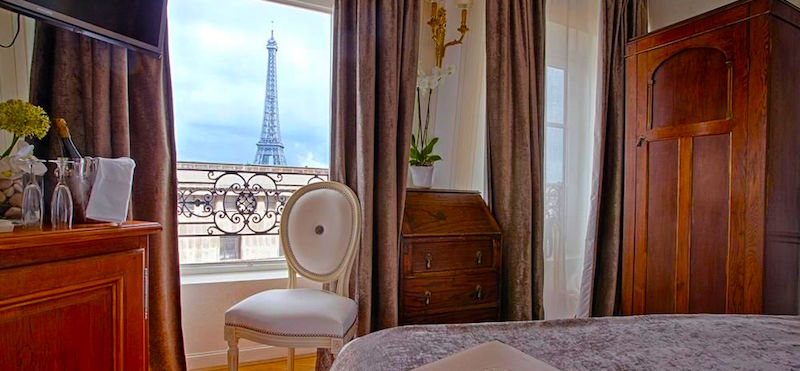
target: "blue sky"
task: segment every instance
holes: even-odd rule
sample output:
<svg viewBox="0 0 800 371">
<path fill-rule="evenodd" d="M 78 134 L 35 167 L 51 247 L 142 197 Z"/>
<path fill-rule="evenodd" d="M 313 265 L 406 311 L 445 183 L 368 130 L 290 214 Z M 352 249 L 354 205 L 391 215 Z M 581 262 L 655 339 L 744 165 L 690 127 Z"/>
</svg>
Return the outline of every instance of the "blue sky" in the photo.
<svg viewBox="0 0 800 371">
<path fill-rule="evenodd" d="M 279 111 L 284 151 L 288 164 L 295 166 L 328 167 L 329 157 L 330 61 L 331 15 L 259 0 L 169 0 L 169 34 L 178 156 L 179 161 L 197 161 L 231 163 L 253 163 L 262 123 L 267 64 L 266 45 L 273 22 L 277 44 Z"/>
</svg>

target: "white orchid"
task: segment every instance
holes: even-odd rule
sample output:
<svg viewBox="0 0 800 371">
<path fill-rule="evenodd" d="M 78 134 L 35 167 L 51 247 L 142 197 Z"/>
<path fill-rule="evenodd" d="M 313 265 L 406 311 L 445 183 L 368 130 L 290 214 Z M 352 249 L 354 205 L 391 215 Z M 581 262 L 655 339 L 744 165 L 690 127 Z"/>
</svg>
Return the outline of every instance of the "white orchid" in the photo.
<svg viewBox="0 0 800 371">
<path fill-rule="evenodd" d="M 449 65 L 444 68 L 433 67 L 431 70 L 431 75 L 425 76 L 421 64 L 418 67 L 417 79 L 416 110 L 418 117 L 416 132 L 412 134 L 412 141 L 410 151 L 410 164 L 413 166 L 429 166 L 435 162 L 441 160 L 441 157 L 433 152 L 435 146 L 439 138 L 428 138 L 428 132 L 430 120 L 431 106 L 431 97 L 433 93 L 444 81 L 446 77 L 455 73 L 455 65 Z M 425 107 L 425 117 L 423 122 L 423 98 L 426 98 L 427 104 Z"/>
<path fill-rule="evenodd" d="M 0 178 L 8 178 L 6 179 L 16 178 L 32 171 L 34 175 L 40 176 L 45 174 L 47 170 L 46 166 L 38 160 L 33 154 L 34 147 L 21 139 L 16 146 L 16 151 L 4 158 L 0 159 Z"/>
<path fill-rule="evenodd" d="M 416 83 L 417 88 L 426 91 L 431 88 L 430 87 L 430 77 L 424 76 L 422 76 L 417 78 L 417 85 Z"/>
<path fill-rule="evenodd" d="M 418 88 L 423 96 L 426 96 L 438 88 L 438 86 L 442 84 L 447 76 L 453 75 L 455 71 L 455 65 L 450 64 L 444 68 L 433 67 L 430 75 L 425 75 L 421 67 L 418 68 L 417 81 L 416 87 Z"/>
</svg>

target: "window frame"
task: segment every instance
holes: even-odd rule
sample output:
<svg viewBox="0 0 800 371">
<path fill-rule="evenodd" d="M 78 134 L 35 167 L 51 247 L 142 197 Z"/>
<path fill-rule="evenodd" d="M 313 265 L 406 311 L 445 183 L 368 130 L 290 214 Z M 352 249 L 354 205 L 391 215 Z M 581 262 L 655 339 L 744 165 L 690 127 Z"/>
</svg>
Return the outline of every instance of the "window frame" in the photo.
<svg viewBox="0 0 800 371">
<path fill-rule="evenodd" d="M 543 202 L 547 205 L 547 192 L 548 186 L 561 184 L 563 194 L 566 190 L 567 177 L 566 168 L 567 159 L 566 156 L 567 141 L 568 103 L 568 68 L 553 64 L 549 65 L 545 65 L 545 79 L 547 79 L 547 69 L 554 69 L 560 70 L 562 74 L 562 84 L 561 99 L 563 104 L 562 108 L 561 123 L 549 121 L 547 119 L 547 112 L 545 112 L 545 133 L 548 128 L 556 128 L 562 130 L 561 145 L 562 152 L 561 155 L 561 182 L 547 183 L 547 146 L 546 133 L 544 141 L 545 148 L 543 152 L 544 154 L 545 174 L 543 181 Z M 558 224 L 562 233 L 565 219 L 566 201 L 562 196 L 558 201 L 559 216 Z M 545 245 L 544 256 L 545 260 L 552 260 L 552 251 L 548 251 Z M 548 106 L 546 101 L 547 97 L 547 92 L 545 92 L 545 100 L 544 105 L 546 111 Z M 548 84 L 545 80 L 545 90 Z"/>
<path fill-rule="evenodd" d="M 179 267 L 180 277 L 196 277 L 207 276 L 213 278 L 209 281 L 223 281 L 218 279 L 214 279 L 215 276 L 229 274 L 261 272 L 274 274 L 276 273 L 285 272 L 288 278 L 288 264 L 281 249 L 279 257 L 265 259 L 249 260 L 222 260 L 214 262 L 202 263 L 181 263 L 179 260 Z M 333 0 L 261 0 L 266 2 L 295 7 L 311 11 L 321 12 L 333 16 Z M 180 249 L 180 240 L 178 240 L 178 249 Z M 222 249 L 222 241 L 220 241 L 220 249 Z M 333 25 L 333 19 L 331 19 L 331 28 Z M 242 235 L 235 235 L 241 237 Z"/>
</svg>

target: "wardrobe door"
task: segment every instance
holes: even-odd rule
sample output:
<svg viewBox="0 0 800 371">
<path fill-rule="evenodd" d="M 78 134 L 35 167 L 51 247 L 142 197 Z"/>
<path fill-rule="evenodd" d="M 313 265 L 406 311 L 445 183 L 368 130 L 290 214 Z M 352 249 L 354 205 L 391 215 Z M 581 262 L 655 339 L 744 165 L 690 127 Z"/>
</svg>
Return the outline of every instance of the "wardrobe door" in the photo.
<svg viewBox="0 0 800 371">
<path fill-rule="evenodd" d="M 745 126 L 747 98 L 747 25 L 740 23 L 638 54 L 628 61 L 628 78 L 635 81 L 636 109 L 634 122 L 628 121 L 628 140 L 633 139 L 627 160 L 635 164 L 634 181 L 626 183 L 635 186 L 635 216 L 633 236 L 633 271 L 632 304 L 628 306 L 634 314 L 655 313 L 722 313 L 736 311 L 742 292 L 741 251 L 744 245 L 743 236 L 746 137 Z"/>
</svg>

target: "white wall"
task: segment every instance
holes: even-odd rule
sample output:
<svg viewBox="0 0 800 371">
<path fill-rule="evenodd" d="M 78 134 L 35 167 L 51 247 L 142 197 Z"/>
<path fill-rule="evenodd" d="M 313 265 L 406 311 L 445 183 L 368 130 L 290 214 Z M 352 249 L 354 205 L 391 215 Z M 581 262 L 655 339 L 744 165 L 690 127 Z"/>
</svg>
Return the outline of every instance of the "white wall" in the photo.
<svg viewBox="0 0 800 371">
<path fill-rule="evenodd" d="M 648 6 L 649 14 L 649 30 L 656 30 L 720 7 L 736 1 L 734 0 L 649 0 Z M 793 4 L 800 7 L 800 0 L 787 0 Z"/>
<path fill-rule="evenodd" d="M 21 99 L 27 101 L 29 97 L 29 80 L 35 23 L 31 18 L 22 17 L 22 27 L 15 43 L 11 48 L 0 48 L 0 103 L 9 99 Z M 0 44 L 6 45 L 10 43 L 17 28 L 17 14 L 0 8 Z M 11 139 L 9 133 L 0 130 L 0 153 L 7 148 Z"/>
<path fill-rule="evenodd" d="M 238 302 L 254 294 L 265 290 L 287 288 L 286 271 L 269 273 L 258 272 L 248 273 L 235 273 L 205 276 L 182 276 L 181 295 L 183 335 L 188 368 L 195 369 L 225 365 L 227 361 L 227 344 L 224 339 L 224 312 Z M 240 363 L 259 361 L 286 356 L 286 350 L 258 344 L 245 340 L 240 340 Z M 318 287 L 320 286 L 301 278 L 298 282 L 299 287 Z M 297 349 L 297 355 L 314 352 L 314 349 Z"/>
<path fill-rule="evenodd" d="M 435 93 L 432 105 L 432 135 L 441 138 L 435 150 L 444 159 L 435 164 L 434 181 L 434 188 L 472 190 L 483 190 L 485 175 L 485 28 L 485 0 L 473 0 L 468 12 L 467 26 L 470 30 L 466 35 L 462 44 L 449 47 L 446 52 L 443 65 L 456 65 L 456 73 L 445 81 Z M 430 18 L 430 0 L 423 3 L 420 36 L 420 61 L 426 74 L 430 74 L 434 61 L 433 43 L 431 39 L 431 30 L 427 23 Z M 446 6 L 448 20 L 447 41 L 457 39 L 460 35 L 457 30 L 460 25 L 460 11 L 456 1 L 447 1 Z"/>
</svg>

